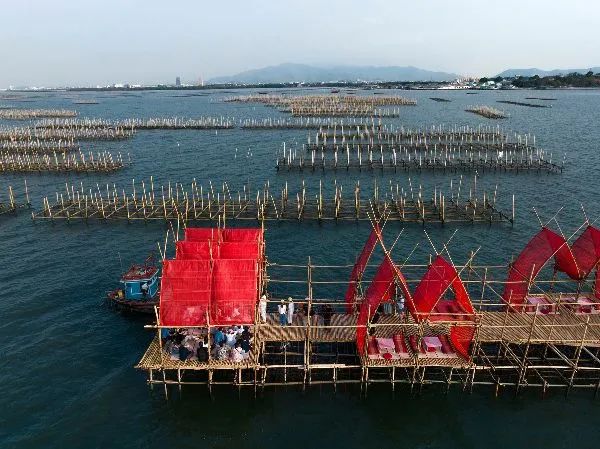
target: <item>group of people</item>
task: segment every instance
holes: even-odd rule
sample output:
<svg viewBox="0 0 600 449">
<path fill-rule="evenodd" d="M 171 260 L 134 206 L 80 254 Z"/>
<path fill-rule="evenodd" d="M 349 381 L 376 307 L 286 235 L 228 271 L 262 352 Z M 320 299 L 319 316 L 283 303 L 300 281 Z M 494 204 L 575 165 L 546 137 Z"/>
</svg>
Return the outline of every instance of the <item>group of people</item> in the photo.
<svg viewBox="0 0 600 449">
<path fill-rule="evenodd" d="M 282 299 L 277 306 L 277 313 L 280 326 L 288 326 L 294 324 L 294 316 L 305 317 L 308 315 L 313 319 L 316 325 L 330 326 L 331 320 L 334 313 L 333 307 L 329 304 L 317 306 L 314 302 L 307 315 L 305 307 L 311 300 L 307 297 L 304 303 L 295 304 L 292 298 L 289 296 L 287 300 Z M 259 309 L 260 317 L 263 323 L 267 323 L 267 309 L 268 301 L 266 295 L 262 295 L 259 302 Z"/>
<path fill-rule="evenodd" d="M 231 360 L 232 362 L 239 363 L 249 358 L 252 347 L 252 343 L 253 337 L 248 326 L 233 326 L 226 328 L 215 328 L 212 334 L 212 338 L 213 346 L 211 352 L 213 359 L 222 361 Z"/>
<path fill-rule="evenodd" d="M 224 361 L 241 362 L 249 358 L 253 338 L 248 326 L 230 326 L 211 329 L 210 336 L 206 328 L 169 329 L 161 328 L 161 335 L 163 347 L 172 360 L 178 360 L 182 361 L 191 360 L 206 364 L 210 359 Z"/>
</svg>

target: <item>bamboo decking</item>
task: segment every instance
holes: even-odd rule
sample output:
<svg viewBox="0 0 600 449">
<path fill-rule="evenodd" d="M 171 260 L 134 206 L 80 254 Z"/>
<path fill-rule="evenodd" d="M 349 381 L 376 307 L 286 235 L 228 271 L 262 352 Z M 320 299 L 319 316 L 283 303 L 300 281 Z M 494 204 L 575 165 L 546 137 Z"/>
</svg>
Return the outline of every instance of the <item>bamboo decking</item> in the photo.
<svg viewBox="0 0 600 449">
<path fill-rule="evenodd" d="M 353 344 L 356 338 L 356 315 L 334 314 L 328 327 L 315 317 L 308 321 L 304 316 L 296 316 L 293 325 L 280 326 L 276 314 L 269 314 L 266 323 L 260 322 L 253 326 L 253 347 L 249 359 L 240 363 L 225 361 L 211 361 L 207 363 L 173 360 L 161 350 L 158 336 L 154 338 L 136 368 L 148 371 L 150 384 L 208 384 L 228 384 L 258 386 L 294 384 L 301 385 L 328 383 L 359 383 L 363 384 L 389 382 L 423 386 L 429 384 L 462 385 L 464 390 L 480 384 L 495 387 L 497 394 L 500 388 L 511 386 L 518 390 L 525 387 L 540 387 L 544 392 L 551 387 L 600 389 L 600 314 L 577 315 L 567 311 L 546 315 L 538 313 L 526 314 L 503 311 L 479 311 L 473 325 L 477 327 L 472 345 L 472 359 L 468 360 L 454 353 L 414 353 L 408 344 L 408 353 L 397 355 L 394 359 L 372 358 L 362 355 L 340 354 L 338 349 L 334 360 L 317 361 L 320 345 Z M 405 314 L 382 315 L 377 324 L 367 324 L 375 336 L 388 337 L 396 333 L 421 336 L 447 334 L 453 322 L 430 322 L 416 323 Z M 289 342 L 297 342 L 297 349 L 288 348 Z M 208 379 L 197 378 L 204 373 Z M 233 379 L 227 376 L 227 372 L 233 373 Z M 225 376 L 217 379 L 218 372 Z"/>
</svg>

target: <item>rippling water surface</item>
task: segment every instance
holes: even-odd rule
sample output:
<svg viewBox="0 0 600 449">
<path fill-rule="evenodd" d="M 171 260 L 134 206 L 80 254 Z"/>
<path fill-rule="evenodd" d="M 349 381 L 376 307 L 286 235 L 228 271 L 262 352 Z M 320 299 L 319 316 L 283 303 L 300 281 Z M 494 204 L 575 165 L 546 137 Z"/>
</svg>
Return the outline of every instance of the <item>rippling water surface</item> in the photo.
<svg viewBox="0 0 600 449">
<path fill-rule="evenodd" d="M 293 388 L 276 388 L 258 392 L 217 387 L 210 396 L 205 388 L 184 387 L 181 394 L 174 390 L 167 401 L 161 388 L 149 389 L 144 374 L 133 369 L 152 337 L 142 320 L 114 313 L 102 303 L 104 293 L 115 286 L 121 271 L 119 255 L 124 264 L 142 260 L 164 237 L 164 224 L 33 222 L 26 212 L 16 217 L 0 217 L 0 406 L 0 447 L 38 448 L 121 447 L 294 447 L 521 448 L 598 447 L 598 403 L 591 392 L 551 393 L 543 399 L 538 392 L 526 392 L 516 398 L 509 392 L 497 398 L 484 388 L 467 395 L 458 388 L 447 393 L 428 387 L 420 394 L 411 393 L 407 387 L 370 387 L 366 398 L 355 388 L 314 387 L 303 392 Z M 441 243 L 458 229 L 450 248 L 456 262 L 465 262 L 469 251 L 481 247 L 476 262 L 505 264 L 540 226 L 531 208 L 535 207 L 546 221 L 562 206 L 558 221 L 567 235 L 582 223 L 581 203 L 591 218 L 599 215 L 598 188 L 600 92 L 572 90 L 534 94 L 530 91 L 490 92 L 468 95 L 464 92 L 402 92 L 418 101 L 418 106 L 401 108 L 401 117 L 386 122 L 409 127 L 496 124 L 517 132 L 535 133 L 538 145 L 552 152 L 556 161 L 567 155 L 564 175 L 480 173 L 477 189 L 493 190 L 498 184 L 498 204 L 509 211 L 513 191 L 516 195 L 517 213 L 515 226 L 458 225 L 426 227 L 433 240 Z M 239 129 L 217 131 L 139 131 L 133 139 L 120 142 L 84 143 L 84 149 L 129 152 L 134 165 L 112 175 L 27 175 L 33 206 L 41 208 L 41 198 L 72 183 L 93 187 L 116 183 L 117 189 L 153 176 L 155 183 L 169 182 L 227 183 L 233 191 L 247 184 L 256 188 L 268 180 L 276 187 L 288 182 L 292 192 L 302 179 L 316 187 L 320 178 L 330 193 L 334 180 L 346 186 L 345 194 L 350 200 L 351 186 L 359 178 L 362 185 L 400 183 L 445 188 L 461 174 L 421 173 L 276 173 L 273 161 L 283 142 L 302 144 L 308 131 L 246 131 Z M 259 105 L 222 103 L 220 99 L 233 93 L 207 91 L 206 95 L 190 96 L 183 92 L 83 93 L 77 96 L 98 99 L 99 105 L 72 105 L 72 93 L 27 94 L 28 102 L 0 101 L 22 107 L 76 108 L 81 116 L 111 118 L 212 115 L 238 118 L 281 116 L 276 110 Z M 317 263 L 352 263 L 369 230 L 367 224 L 269 223 L 267 231 L 267 257 L 276 262 L 304 262 L 309 255 Z M 410 260 L 423 264 L 430 249 L 421 226 L 408 224 L 396 248 L 398 257 L 407 256 L 417 241 L 422 244 Z M 489 104 L 509 112 L 509 119 L 494 123 L 463 111 L 471 104 Z M 528 101 L 525 96 L 555 97 L 551 108 L 541 109 L 496 104 L 496 100 Z M 8 184 L 20 189 L 23 176 L 0 175 L 0 194 L 5 198 Z M 401 224 L 387 224 L 388 238 L 401 230 Z M 451 103 L 429 101 L 429 96 L 448 97 Z"/>
</svg>

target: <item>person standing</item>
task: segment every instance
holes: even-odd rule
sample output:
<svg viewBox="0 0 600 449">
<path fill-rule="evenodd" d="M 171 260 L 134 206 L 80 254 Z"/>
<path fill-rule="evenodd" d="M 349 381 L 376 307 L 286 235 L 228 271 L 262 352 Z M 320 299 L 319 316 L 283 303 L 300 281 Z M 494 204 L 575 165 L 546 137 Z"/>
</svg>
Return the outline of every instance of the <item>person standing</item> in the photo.
<svg viewBox="0 0 600 449">
<path fill-rule="evenodd" d="M 145 280 L 144 282 L 140 287 L 141 292 L 144 299 L 146 298 L 149 290 L 149 286 L 147 282 Z"/>
<path fill-rule="evenodd" d="M 259 309 L 260 317 L 263 323 L 266 323 L 267 315 L 267 298 L 266 294 L 264 294 L 260 297 L 259 304 Z"/>
<path fill-rule="evenodd" d="M 293 324 L 294 313 L 294 309 L 295 305 L 292 299 L 292 297 L 288 297 L 287 304 L 287 322 L 288 326 Z"/>
<path fill-rule="evenodd" d="M 287 323 L 287 308 L 284 300 L 282 299 L 279 305 L 278 306 L 279 319 L 280 323 L 281 326 L 285 326 Z"/>
</svg>

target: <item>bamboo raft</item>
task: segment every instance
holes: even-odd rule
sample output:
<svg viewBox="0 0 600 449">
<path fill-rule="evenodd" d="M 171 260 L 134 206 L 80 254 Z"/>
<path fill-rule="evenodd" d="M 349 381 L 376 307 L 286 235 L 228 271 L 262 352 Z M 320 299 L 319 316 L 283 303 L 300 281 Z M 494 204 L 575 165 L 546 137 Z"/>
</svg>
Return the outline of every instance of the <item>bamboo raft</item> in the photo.
<svg viewBox="0 0 600 449">
<path fill-rule="evenodd" d="M 309 190 L 304 182 L 296 193 L 289 192 L 287 183 L 277 192 L 267 183 L 260 189 L 254 192 L 247 186 L 235 192 L 224 182 L 220 191 L 210 183 L 209 188 L 205 188 L 194 180 L 188 188 L 179 183 L 155 186 L 152 177 L 149 183 L 136 184 L 134 180 L 128 193 L 124 188 L 117 189 L 116 185 L 84 189 L 82 182 L 78 187 L 65 185 L 65 192 L 56 192 L 54 201 L 47 196 L 43 200 L 42 210 L 32 215 L 34 219 L 57 220 L 103 220 L 110 221 L 123 220 L 138 222 L 179 220 L 184 222 L 233 220 L 270 221 L 304 221 L 309 220 L 341 222 L 367 220 L 373 217 L 384 217 L 388 220 L 409 223 L 510 223 L 514 222 L 514 194 L 512 200 L 512 213 L 504 213 L 496 207 L 497 188 L 493 193 L 483 192 L 481 199 L 475 195 L 476 181 L 470 186 L 468 196 L 461 177 L 459 183 L 451 183 L 449 196 L 436 187 L 429 198 L 420 185 L 413 187 L 409 178 L 409 185 L 406 189 L 390 182 L 389 189 L 382 189 L 375 182 L 369 196 L 365 198 L 359 181 L 352 187 L 351 199 L 345 200 L 343 196 L 344 188 L 336 182 L 328 199 L 321 182 Z"/>
<path fill-rule="evenodd" d="M 250 327 L 253 336 L 251 358 L 240 363 L 210 359 L 207 363 L 173 360 L 164 352 L 158 335 L 162 327 L 155 325 L 145 326 L 158 332 L 135 367 L 147 372 L 149 385 L 163 385 L 167 398 L 170 386 L 195 385 L 229 385 L 259 388 L 271 386 L 294 385 L 298 386 L 360 384 L 365 395 L 370 385 L 386 383 L 393 389 L 400 385 L 419 390 L 428 386 L 437 386 L 446 390 L 452 387 L 468 392 L 477 387 L 486 387 L 498 395 L 509 388 L 516 394 L 525 389 L 535 389 L 545 395 L 549 390 L 561 390 L 567 394 L 574 389 L 588 390 L 597 395 L 600 391 L 600 310 L 580 315 L 561 300 L 563 293 L 553 292 L 556 288 L 570 291 L 573 281 L 558 279 L 535 282 L 534 289 L 557 305 L 552 313 L 543 312 L 539 307 L 528 313 L 511 312 L 498 298 L 503 282 L 497 280 L 505 274 L 507 266 L 480 266 L 469 264 L 457 267 L 472 299 L 476 314 L 474 322 L 475 330 L 470 361 L 456 354 L 415 353 L 409 345 L 405 356 L 389 359 L 372 359 L 357 353 L 356 338 L 358 326 L 357 313 L 339 313 L 347 306 L 343 300 L 321 298 L 322 291 L 333 287 L 346 288 L 348 280 L 340 277 L 341 272 L 347 274 L 352 265 L 315 265 L 309 259 L 306 265 L 267 263 L 264 290 L 270 292 L 267 321 L 261 322 L 259 311 L 255 310 L 255 324 Z M 401 332 L 406 337 L 413 335 L 418 339 L 449 332 L 450 326 L 460 326 L 461 322 L 447 318 L 445 322 L 429 319 L 416 323 L 408 312 L 391 308 L 375 322 L 368 321 L 366 325 L 368 335 L 386 338 Z M 280 299 L 287 297 L 291 288 L 295 293 L 296 314 L 291 325 L 281 326 L 274 311 Z M 410 286 L 419 281 L 416 274 L 426 271 L 426 265 L 404 265 L 402 269 Z M 324 304 L 336 309 L 327 325 L 319 313 Z M 215 327 L 209 321 L 205 327 L 209 330 Z M 366 287 L 361 284 L 358 291 L 363 292 Z"/>
<path fill-rule="evenodd" d="M 466 112 L 470 112 L 487 118 L 494 119 L 501 119 L 509 117 L 504 112 L 494 108 L 487 106 L 471 106 L 466 109 Z"/>
<path fill-rule="evenodd" d="M 77 112 L 72 110 L 50 109 L 0 109 L 0 119 L 11 120 L 28 120 L 37 118 L 52 117 L 73 117 L 77 116 Z"/>
<path fill-rule="evenodd" d="M 77 154 L 71 154 L 63 153 L 58 155 L 55 151 L 52 155 L 35 153 L 29 154 L 16 154 L 5 152 L 0 154 L 0 173 L 18 173 L 41 172 L 99 172 L 108 173 L 121 169 L 131 162 L 124 162 L 119 152 L 114 158 L 111 153 L 104 151 L 95 155 L 90 151 L 87 156 L 81 151 Z"/>
</svg>

